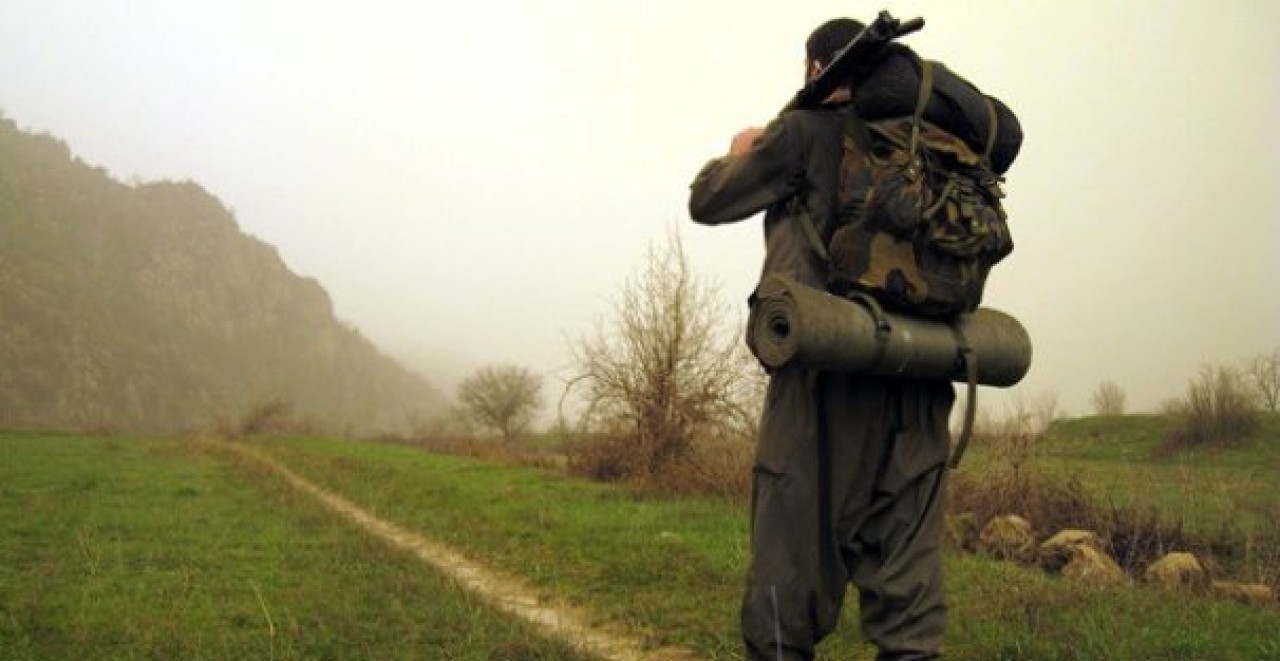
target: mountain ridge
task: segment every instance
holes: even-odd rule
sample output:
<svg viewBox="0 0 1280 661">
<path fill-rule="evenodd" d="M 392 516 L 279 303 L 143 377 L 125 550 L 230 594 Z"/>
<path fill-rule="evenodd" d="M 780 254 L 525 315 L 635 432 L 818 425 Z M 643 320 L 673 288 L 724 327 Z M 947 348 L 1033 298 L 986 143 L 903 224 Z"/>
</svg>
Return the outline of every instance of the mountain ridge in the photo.
<svg viewBox="0 0 1280 661">
<path fill-rule="evenodd" d="M 403 433 L 446 406 L 444 394 L 377 348 L 356 329 L 336 319 L 329 296 L 317 280 L 291 272 L 274 247 L 242 231 L 227 206 L 196 183 L 163 181 L 125 185 L 73 155 L 67 144 L 50 135 L 22 132 L 13 120 L 0 118 L 0 366 L 0 426 L 27 429 L 104 427 L 141 431 L 170 431 L 199 428 L 214 419 L 238 416 L 267 401 L 283 401 L 321 429 L 362 434 Z"/>
</svg>

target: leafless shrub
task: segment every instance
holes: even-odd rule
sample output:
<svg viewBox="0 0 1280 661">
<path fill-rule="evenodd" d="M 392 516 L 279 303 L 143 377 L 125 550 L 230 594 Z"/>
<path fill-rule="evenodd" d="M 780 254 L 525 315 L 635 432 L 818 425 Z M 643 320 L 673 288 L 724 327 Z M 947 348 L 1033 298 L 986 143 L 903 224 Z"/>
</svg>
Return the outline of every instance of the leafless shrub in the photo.
<svg viewBox="0 0 1280 661">
<path fill-rule="evenodd" d="M 1036 417 L 1016 400 L 1005 417 L 996 417 L 983 411 L 974 427 L 974 438 L 984 449 L 989 462 L 979 471 L 957 471 L 950 476 L 948 499 L 950 511 L 973 513 L 977 521 L 984 522 L 998 515 L 1016 513 L 1032 522 L 1040 530 L 1066 527 L 1066 523 L 1090 518 L 1091 506 L 1087 494 L 1078 479 L 1061 477 L 1044 472 L 1035 462 L 1034 444 L 1038 434 Z"/>
<path fill-rule="evenodd" d="M 1113 555 L 1120 566 L 1132 575 L 1137 575 L 1154 561 L 1173 551 L 1197 551 L 1201 557 L 1208 559 L 1212 557 L 1207 551 L 1213 544 L 1194 540 L 1185 530 L 1181 515 L 1163 513 L 1153 506 L 1143 507 L 1094 506 L 1090 507 L 1089 525 L 1100 537 L 1106 540 Z"/>
<path fill-rule="evenodd" d="M 1125 412 L 1126 398 L 1124 390 L 1117 384 L 1111 381 L 1104 381 L 1091 396 L 1091 402 L 1097 415 L 1120 415 Z"/>
<path fill-rule="evenodd" d="M 1280 347 L 1268 353 L 1258 354 L 1247 361 L 1247 375 L 1257 395 L 1259 401 L 1267 410 L 1274 411 L 1280 410 Z"/>
<path fill-rule="evenodd" d="M 1234 516 L 1224 520 L 1213 540 L 1213 552 L 1221 565 L 1226 565 L 1234 575 L 1245 581 L 1254 582 L 1280 587 L 1280 505 L 1273 502 L 1237 502 L 1233 506 Z"/>
<path fill-rule="evenodd" d="M 722 332 L 722 320 L 728 315 L 714 288 L 693 274 L 678 235 L 673 231 L 662 248 L 650 248 L 644 271 L 626 282 L 611 325 L 597 327 L 595 334 L 573 343 L 575 370 L 566 387 L 566 396 L 573 392 L 586 404 L 582 420 L 585 428 L 602 434 L 605 439 L 592 448 L 583 448 L 571 458 L 570 466 L 599 479 L 646 478 L 663 473 L 669 466 L 689 460 L 698 438 L 710 438 L 732 429 L 749 431 L 755 423 L 759 389 L 758 368 L 742 348 L 737 334 Z"/>
<path fill-rule="evenodd" d="M 1191 446 L 1219 444 L 1227 444 L 1245 437 L 1256 428 L 1257 420 L 1254 395 L 1241 371 L 1225 366 L 1206 367 L 1189 383 L 1180 407 L 1180 422 L 1164 441 L 1158 452 L 1167 452 Z"/>
</svg>

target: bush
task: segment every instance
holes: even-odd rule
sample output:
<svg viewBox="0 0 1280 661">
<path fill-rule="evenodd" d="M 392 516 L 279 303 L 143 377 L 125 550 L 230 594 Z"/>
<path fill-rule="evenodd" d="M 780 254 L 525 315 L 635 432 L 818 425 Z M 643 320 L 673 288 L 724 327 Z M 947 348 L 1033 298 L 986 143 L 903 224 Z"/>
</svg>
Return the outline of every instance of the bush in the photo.
<svg viewBox="0 0 1280 661">
<path fill-rule="evenodd" d="M 1110 550 L 1119 565 L 1128 573 L 1137 576 L 1152 563 L 1171 551 L 1194 551 L 1202 558 L 1208 559 L 1212 557 L 1210 551 L 1212 544 L 1196 542 L 1184 530 L 1183 520 L 1177 515 L 1165 515 L 1153 507 L 1099 507 L 1091 504 L 1090 526 L 1101 538 L 1106 540 Z"/>
<path fill-rule="evenodd" d="M 691 444 L 686 452 L 666 463 L 661 471 L 651 472 L 645 470 L 649 449 L 635 442 L 632 436 L 625 434 L 601 435 L 581 441 L 568 449 L 567 470 L 570 474 L 599 481 L 626 482 L 646 493 L 669 495 L 717 496 L 745 503 L 750 493 L 754 444 L 750 438 L 738 434 L 730 433 L 700 440 Z"/>
<path fill-rule="evenodd" d="M 1268 353 L 1257 354 L 1248 361 L 1246 369 L 1250 380 L 1261 405 L 1273 412 L 1280 410 L 1280 347 Z"/>
<path fill-rule="evenodd" d="M 1241 371 L 1229 367 L 1204 367 L 1188 385 L 1185 398 L 1173 407 L 1179 418 L 1179 423 L 1158 450 L 1165 453 L 1193 446 L 1228 444 L 1246 437 L 1257 428 L 1256 397 Z"/>
<path fill-rule="evenodd" d="M 1091 397 L 1091 402 L 1097 415 L 1120 415 L 1125 412 L 1126 398 L 1124 390 L 1117 384 L 1107 380 L 1101 384 Z"/>
<path fill-rule="evenodd" d="M 979 472 L 961 471 L 951 473 L 948 490 L 948 507 L 951 512 L 971 512 L 980 524 L 1000 515 L 1015 513 L 1032 522 L 1038 531 L 1049 531 L 1078 526 L 1093 519 L 1093 507 L 1081 483 L 1075 478 L 1066 479 L 1045 473 L 1034 462 L 1035 419 L 1019 410 L 1002 420 L 983 415 L 975 425 L 974 437 L 986 450 L 991 464 Z"/>
<path fill-rule="evenodd" d="M 1065 476 L 1044 471 L 1036 460 L 1037 416 L 1029 414 L 1023 406 L 1017 405 L 1004 419 L 984 415 L 975 426 L 975 438 L 985 450 L 989 463 L 979 471 L 958 471 L 950 474 L 948 490 L 948 510 L 953 513 L 971 513 L 979 526 L 999 515 L 1016 514 L 1028 520 L 1042 539 L 1064 529 L 1082 529 L 1096 532 L 1126 572 L 1136 574 L 1169 550 L 1188 547 L 1191 543 L 1183 532 L 1181 520 L 1163 518 L 1158 511 L 1102 506 L 1095 501 L 1078 475 Z"/>
<path fill-rule="evenodd" d="M 664 248 L 650 248 L 646 268 L 623 287 L 613 323 L 572 344 L 575 366 L 565 392 L 576 394 L 584 404 L 583 429 L 604 434 L 597 447 L 581 448 L 570 464 L 581 474 L 602 480 L 659 477 L 676 465 L 695 461 L 695 445 L 737 429 L 748 429 L 756 417 L 759 403 L 759 368 L 743 349 L 738 334 L 724 331 L 725 307 L 714 288 L 693 274 L 678 236 L 673 234 Z"/>
</svg>

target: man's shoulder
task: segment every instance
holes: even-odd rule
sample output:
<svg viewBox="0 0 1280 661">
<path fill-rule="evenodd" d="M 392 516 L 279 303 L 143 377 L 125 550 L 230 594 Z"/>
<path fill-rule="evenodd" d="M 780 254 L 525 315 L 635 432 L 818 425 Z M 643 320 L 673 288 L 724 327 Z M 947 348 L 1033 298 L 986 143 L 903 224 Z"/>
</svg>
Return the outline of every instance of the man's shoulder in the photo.
<svg viewBox="0 0 1280 661">
<path fill-rule="evenodd" d="M 786 126 L 783 130 L 791 136 L 797 148 L 804 153 L 825 152 L 833 145 L 839 145 L 851 110 L 851 104 L 839 104 L 790 110 L 782 114 L 777 121 Z"/>
<path fill-rule="evenodd" d="M 806 122 L 825 122 L 846 117 L 853 107 L 851 103 L 841 103 L 837 104 L 826 104 L 814 107 L 797 108 L 785 111 L 779 118 L 785 121 Z"/>
<path fill-rule="evenodd" d="M 779 121 L 791 126 L 801 134 L 805 134 L 818 132 L 825 133 L 834 128 L 842 128 L 848 118 L 852 108 L 850 104 L 838 104 L 834 105 L 824 105 L 813 108 L 803 108 L 790 110 L 784 113 L 779 117 Z"/>
</svg>

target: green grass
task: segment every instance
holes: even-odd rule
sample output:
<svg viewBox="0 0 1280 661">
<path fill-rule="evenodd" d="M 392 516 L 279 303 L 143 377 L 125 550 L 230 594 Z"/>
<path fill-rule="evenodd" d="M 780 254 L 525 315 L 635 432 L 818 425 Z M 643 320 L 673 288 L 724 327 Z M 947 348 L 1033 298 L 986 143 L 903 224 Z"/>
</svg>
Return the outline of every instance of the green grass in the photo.
<svg viewBox="0 0 1280 661">
<path fill-rule="evenodd" d="M 266 658 L 386 658 L 557 659 L 574 657 L 508 618 L 495 615 L 405 554 L 373 540 L 283 484 L 279 477 L 216 446 L 173 441 L 0 435 L 0 658 Z M 738 658 L 737 608 L 748 553 L 745 508 L 721 500 L 643 497 L 618 488 L 576 480 L 546 471 L 429 454 L 404 446 L 287 439 L 254 443 L 300 473 L 395 523 L 430 535 L 509 573 L 523 577 L 547 595 L 587 608 L 602 622 L 621 623 L 648 632 L 654 642 L 683 644 L 710 658 Z M 948 649 L 950 659 L 1280 659 L 1280 611 L 1143 588 L 1089 588 L 1014 565 L 964 555 L 947 557 L 950 622 Z M 858 639 L 855 600 L 849 599 L 840 632 L 821 647 L 821 659 L 871 658 L 873 652 Z"/>
<path fill-rule="evenodd" d="M 714 499 L 651 500 L 609 486 L 574 480 L 539 469 L 513 467 L 457 457 L 434 455 L 399 446 L 312 440 L 269 442 L 269 452 L 315 482 L 342 493 L 364 507 L 521 576 L 540 589 L 589 607 L 603 618 L 653 632 L 654 642 L 692 645 L 711 655 L 728 656 L 740 646 L 733 628 L 747 551 L 746 521 L 739 510 Z"/>
<path fill-rule="evenodd" d="M 397 522 L 426 532 L 603 616 L 654 632 L 656 639 L 690 646 L 709 658 L 733 658 L 738 655 L 737 606 L 747 557 L 745 512 L 738 506 L 715 500 L 642 498 L 616 488 L 578 481 L 542 471 L 425 454 L 410 448 L 313 440 L 268 442 L 271 454 L 316 481 Z M 1149 589 L 1084 587 L 1027 569 L 968 556 L 947 558 L 952 619 L 948 645 L 952 659 L 1280 659 L 1280 612 L 1185 595 L 1174 597 Z M 869 658 L 870 650 L 858 640 L 855 605 L 849 600 L 840 632 L 822 647 L 822 658 Z"/>
<path fill-rule="evenodd" d="M 206 445 L 178 441 L 0 434 L 0 659 L 575 659 L 571 651 L 546 641 L 521 624 L 491 611 L 410 557 L 368 537 L 281 483 L 277 476 Z"/>
<path fill-rule="evenodd" d="M 1144 587 L 1098 587 L 1084 586 L 1010 563 L 973 556 L 952 557 L 947 565 L 951 622 L 948 635 L 948 659 L 1069 659 L 1073 660 L 1136 659 L 1150 660 L 1219 659 L 1280 659 L 1280 645 L 1275 634 L 1280 623 L 1280 613 L 1273 609 L 1250 609 L 1239 604 L 1180 594 L 1175 595 Z"/>
<path fill-rule="evenodd" d="M 1280 415 L 1263 414 L 1257 432 L 1249 438 L 1225 447 L 1196 448 L 1161 458 L 1154 457 L 1161 440 L 1172 430 L 1176 422 L 1168 416 L 1148 415 L 1104 416 L 1058 421 L 1038 443 L 1038 462 L 1045 468 L 1063 475 L 1078 475 L 1099 502 L 1139 508 L 1154 508 L 1166 515 L 1183 518 L 1188 530 L 1204 534 L 1216 533 L 1226 521 L 1246 528 L 1268 523 L 1280 510 L 1280 491 L 1274 487 L 1280 472 Z"/>
</svg>

